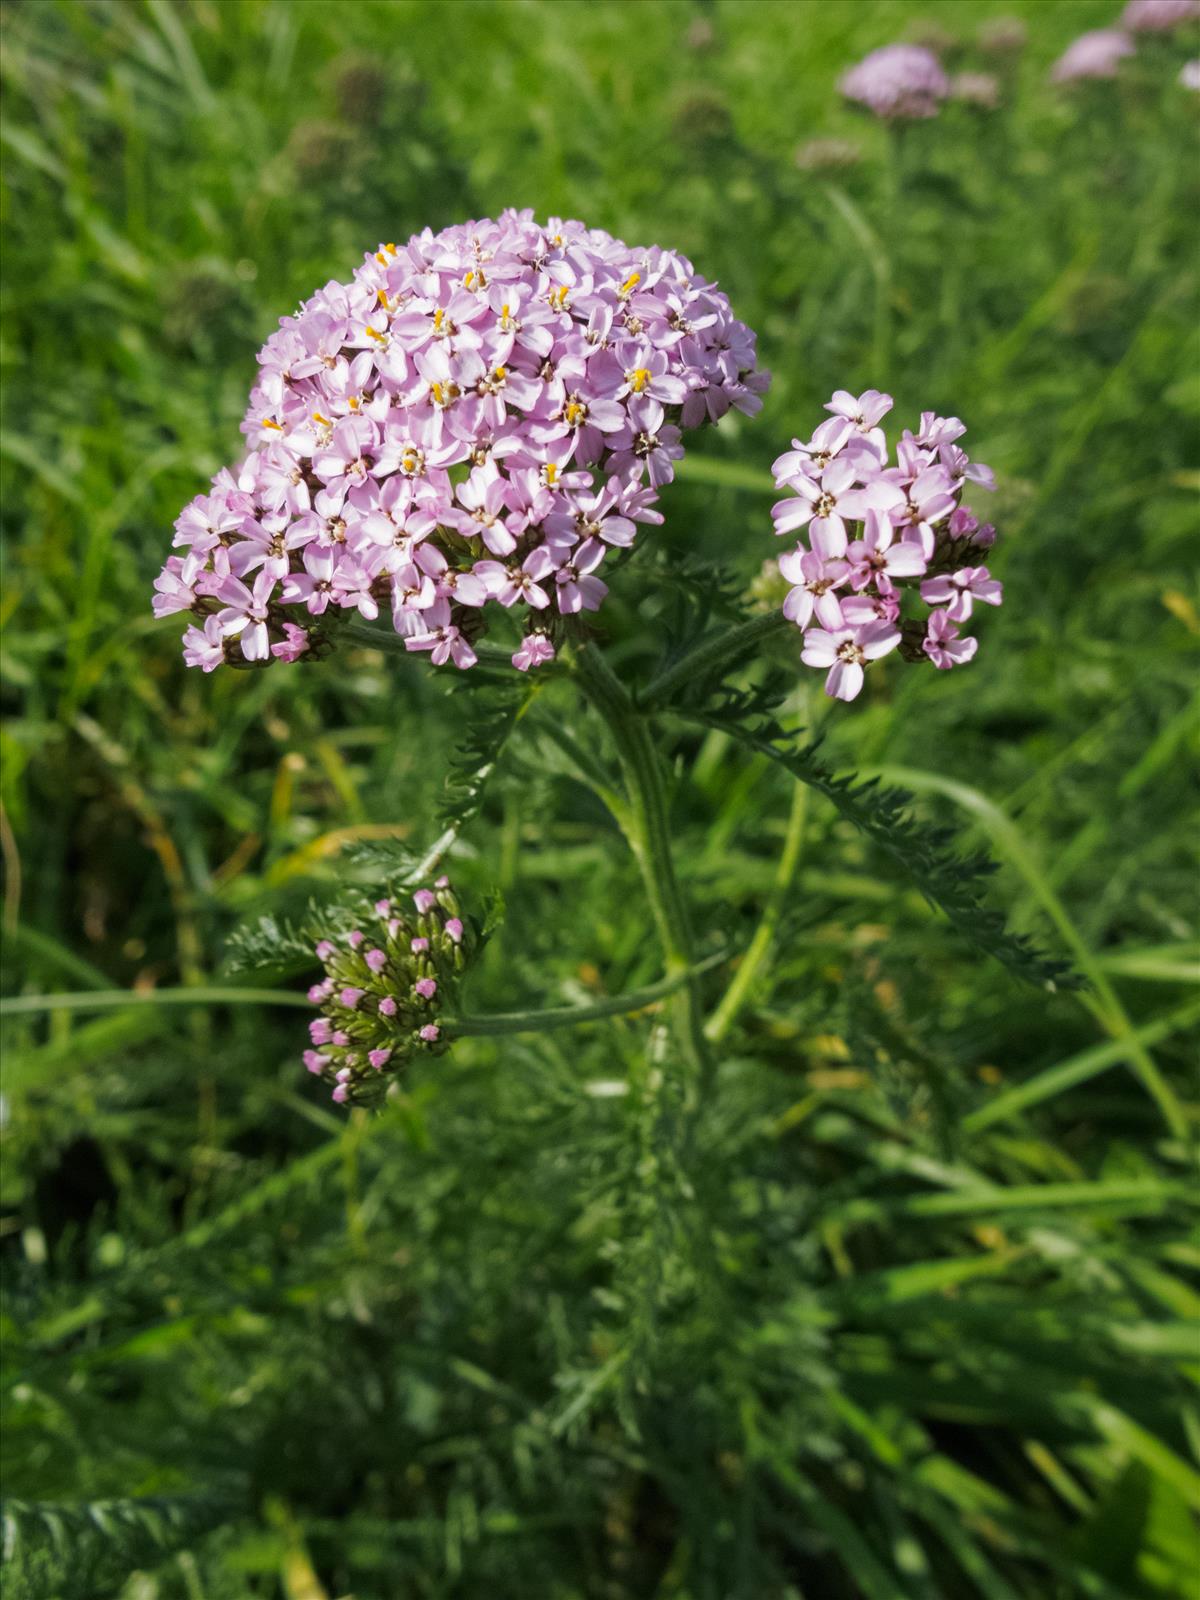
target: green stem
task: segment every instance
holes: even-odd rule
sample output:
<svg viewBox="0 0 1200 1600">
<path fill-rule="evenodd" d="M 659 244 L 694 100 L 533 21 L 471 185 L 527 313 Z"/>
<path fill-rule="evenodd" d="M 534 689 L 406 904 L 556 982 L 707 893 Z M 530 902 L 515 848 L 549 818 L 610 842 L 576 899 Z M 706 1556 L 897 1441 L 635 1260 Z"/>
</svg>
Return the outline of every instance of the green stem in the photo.
<svg viewBox="0 0 1200 1600">
<path fill-rule="evenodd" d="M 616 816 L 639 866 L 662 947 L 668 976 L 691 974 L 672 1004 L 672 1024 L 687 1062 L 706 1086 L 716 1070 L 703 1033 L 701 1003 L 694 975 L 693 939 L 687 912 L 674 870 L 664 790 L 658 755 L 647 723 L 595 644 L 584 644 L 576 653 L 577 673 L 584 692 L 606 721 L 617 751 L 629 802 Z"/>
<path fill-rule="evenodd" d="M 766 638 L 783 631 L 790 625 L 780 610 L 737 625 L 709 639 L 686 654 L 672 666 L 658 675 L 636 696 L 638 708 L 644 710 L 668 701 L 677 690 L 713 673 L 715 669 L 730 665 Z"/>
<path fill-rule="evenodd" d="M 140 991 L 102 990 L 56 994 L 19 996 L 0 1000 L 0 1016 L 11 1016 L 49 1011 L 90 1011 L 142 1005 L 209 1005 L 242 1003 L 313 1008 L 305 995 L 298 992 L 228 986 L 224 987 L 184 987 Z"/>
<path fill-rule="evenodd" d="M 674 971 L 652 985 L 581 1006 L 441 1019 L 447 1030 L 462 1035 L 491 1035 L 548 1031 L 634 1013 L 676 992 L 699 976 L 729 960 L 729 950 L 722 950 L 683 970 Z M 140 1005 L 207 1005 L 243 1003 L 313 1008 L 306 996 L 296 991 L 230 987 L 195 987 L 140 991 L 98 991 L 22 996 L 0 1000 L 0 1017 L 60 1010 L 73 1011 L 105 1010 Z"/>
<path fill-rule="evenodd" d="M 804 784 L 795 784 L 784 847 L 778 866 L 775 881 L 753 938 L 716 1010 L 705 1026 L 706 1039 L 718 1044 L 726 1035 L 748 999 L 772 948 L 779 925 L 785 911 L 802 852 L 809 790 Z"/>
<path fill-rule="evenodd" d="M 515 1033 L 548 1031 L 612 1017 L 633 1014 L 678 991 L 697 977 L 728 960 L 730 952 L 722 951 L 683 971 L 675 973 L 641 989 L 606 998 L 587 1005 L 443 1019 L 446 1032 L 458 1035 L 486 1036 Z"/>
</svg>

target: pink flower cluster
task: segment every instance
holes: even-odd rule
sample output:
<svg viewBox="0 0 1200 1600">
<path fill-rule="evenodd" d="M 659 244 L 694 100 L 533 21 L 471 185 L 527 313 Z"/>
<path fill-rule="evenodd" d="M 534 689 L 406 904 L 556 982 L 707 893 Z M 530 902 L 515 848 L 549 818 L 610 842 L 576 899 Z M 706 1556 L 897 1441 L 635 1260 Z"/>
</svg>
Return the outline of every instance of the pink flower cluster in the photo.
<svg viewBox="0 0 1200 1600">
<path fill-rule="evenodd" d="M 1053 83 L 1067 83 L 1087 79 L 1111 79 L 1116 77 L 1120 61 L 1136 53 L 1133 41 L 1124 33 L 1116 29 L 1101 29 L 1085 32 L 1073 40 L 1051 70 L 1050 78 Z"/>
<path fill-rule="evenodd" d="M 1120 26 L 1128 31 L 1147 33 L 1172 31 L 1183 24 L 1200 18 L 1200 0 L 1128 0 L 1120 19 Z"/>
<path fill-rule="evenodd" d="M 842 76 L 838 87 L 844 97 L 865 106 L 878 117 L 885 119 L 926 119 L 936 116 L 940 105 L 951 93 L 950 82 L 935 54 L 921 45 L 894 44 L 874 50 Z"/>
<path fill-rule="evenodd" d="M 903 431 L 892 463 L 881 422 L 893 405 L 892 397 L 873 389 L 856 396 L 839 389 L 825 408 L 833 414 L 774 463 L 775 484 L 791 493 L 772 508 L 778 536 L 806 529 L 808 539 L 778 559 L 781 573 L 792 586 L 782 610 L 803 632 L 803 662 L 826 671 L 826 694 L 848 701 L 862 689 L 865 666 L 899 648 L 907 659 L 929 658 L 941 670 L 972 660 L 978 641 L 959 634 L 977 602 L 1000 605 L 1002 587 L 976 559 L 995 542 L 995 527 L 981 523 L 961 498 L 967 482 L 990 491 L 996 486 L 990 468 L 971 461 L 958 442 L 966 430 L 960 419 L 923 412 L 918 432 Z M 934 609 L 926 618 L 911 614 L 919 601 Z"/>
<path fill-rule="evenodd" d="M 607 589 L 598 572 L 610 552 L 633 544 L 639 523 L 662 522 L 654 502 L 683 453 L 680 431 L 718 420 L 731 408 L 756 413 L 770 377 L 757 369 L 754 334 L 733 316 L 728 300 L 681 256 L 658 247 L 634 248 L 577 221 L 536 222 L 531 212 L 507 211 L 499 218 L 424 233 L 369 253 L 348 284 L 329 282 L 281 323 L 259 354 L 260 372 L 242 428 L 250 451 L 183 511 L 175 527 L 177 547 L 156 584 L 155 614 L 192 611 L 199 621 L 185 633 L 185 660 L 209 672 L 237 648 L 248 663 L 295 659 L 311 648 L 340 609 L 374 620 L 385 607 L 407 648 L 470 668 L 487 603 L 526 608 L 540 619 L 512 659 L 522 670 L 554 656 L 552 619 L 598 608 Z"/>
<path fill-rule="evenodd" d="M 411 897 L 411 907 L 385 897 L 374 903 L 372 922 L 319 939 L 314 950 L 327 976 L 308 990 L 308 998 L 323 1011 L 309 1027 L 312 1048 L 304 1052 L 305 1067 L 331 1085 L 334 1102 L 371 1102 L 381 1098 L 390 1077 L 416 1054 L 441 1053 L 446 1047 L 440 1013 L 456 997 L 459 982 L 473 950 L 473 934 L 461 917 L 448 878 L 442 876 L 431 889 L 418 889 Z"/>
<path fill-rule="evenodd" d="M 1200 19 L 1200 0 L 1128 0 L 1115 27 L 1087 31 L 1074 39 L 1050 71 L 1051 82 L 1067 83 L 1083 80 L 1105 80 L 1117 78 L 1120 62 L 1136 54 L 1135 40 L 1129 35 L 1166 35 L 1184 24 Z"/>
</svg>

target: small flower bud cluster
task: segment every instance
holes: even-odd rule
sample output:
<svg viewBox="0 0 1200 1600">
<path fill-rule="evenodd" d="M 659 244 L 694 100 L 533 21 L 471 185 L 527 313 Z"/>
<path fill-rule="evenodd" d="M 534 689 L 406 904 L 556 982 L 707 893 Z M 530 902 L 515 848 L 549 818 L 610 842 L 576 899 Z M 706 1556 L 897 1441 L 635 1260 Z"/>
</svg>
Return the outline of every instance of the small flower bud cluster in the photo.
<svg viewBox="0 0 1200 1600">
<path fill-rule="evenodd" d="M 387 898 L 377 901 L 365 926 L 332 933 L 318 942 L 314 951 L 325 968 L 326 978 L 309 988 L 308 997 L 322 1012 L 310 1025 L 311 1048 L 303 1053 L 306 1067 L 330 1085 L 335 1103 L 371 1103 L 381 1098 L 388 1080 L 416 1054 L 441 1054 L 447 1046 L 441 1018 L 447 1005 L 453 1005 L 474 944 L 447 878 L 439 878 L 432 889 L 419 889 L 403 904 Z"/>
<path fill-rule="evenodd" d="M 349 283 L 329 282 L 282 323 L 259 354 L 260 372 L 243 425 L 250 451 L 233 471 L 223 470 L 177 519 L 174 554 L 156 582 L 155 614 L 190 611 L 199 621 L 185 633 L 185 661 L 208 671 L 239 654 L 248 663 L 295 660 L 324 642 L 339 611 L 374 619 L 385 608 L 407 648 L 468 669 L 488 604 L 526 609 L 536 621 L 513 660 L 522 671 L 551 658 L 561 618 L 598 608 L 608 589 L 597 573 L 612 550 L 632 546 L 639 524 L 662 523 L 654 504 L 683 454 L 680 431 L 718 420 L 732 408 L 755 414 L 770 376 L 758 370 L 754 334 L 734 317 L 727 297 L 679 255 L 655 246 L 635 248 L 573 220 L 537 224 L 531 212 L 512 211 L 369 252 Z"/>
<path fill-rule="evenodd" d="M 927 119 L 936 116 L 940 105 L 951 92 L 950 82 L 937 57 L 929 48 L 910 44 L 894 44 L 874 50 L 842 76 L 838 87 L 845 98 L 865 106 L 877 117 L 887 120 Z"/>
<path fill-rule="evenodd" d="M 779 559 L 779 571 L 792 586 L 783 606 L 785 616 L 803 630 L 803 663 L 826 670 L 826 694 L 847 701 L 858 696 L 866 665 L 898 648 L 907 659 L 929 659 L 942 670 L 970 661 L 978 648 L 976 639 L 960 637 L 960 626 L 971 618 L 975 603 L 1000 605 L 1003 590 L 977 558 L 995 542 L 995 527 L 981 523 L 961 498 L 967 482 L 989 491 L 996 487 L 990 467 L 971 462 L 958 442 L 966 430 L 960 419 L 923 412 L 918 432 L 903 431 L 892 463 L 881 420 L 893 406 L 892 397 L 872 389 L 856 396 L 839 389 L 825 408 L 833 415 L 774 463 L 775 483 L 792 494 L 772 507 L 777 535 L 788 535 L 804 527 L 809 538 Z M 919 602 L 934 609 L 927 618 L 912 614 Z"/>
</svg>

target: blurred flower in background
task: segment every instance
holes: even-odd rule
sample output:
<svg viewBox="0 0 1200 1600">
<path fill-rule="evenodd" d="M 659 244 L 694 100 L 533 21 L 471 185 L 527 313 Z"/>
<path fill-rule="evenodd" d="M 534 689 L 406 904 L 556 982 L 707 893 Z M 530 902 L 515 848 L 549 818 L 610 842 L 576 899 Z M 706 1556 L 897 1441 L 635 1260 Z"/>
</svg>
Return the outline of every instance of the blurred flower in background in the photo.
<svg viewBox="0 0 1200 1600">
<path fill-rule="evenodd" d="M 950 93 L 949 81 L 938 59 L 930 49 L 918 45 L 894 44 L 873 51 L 843 75 L 839 85 L 842 96 L 866 107 L 882 119 L 927 119 L 936 115 L 940 104 Z"/>
<path fill-rule="evenodd" d="M 1135 46 L 1128 36 L 1116 29 L 1102 29 L 1086 32 L 1073 41 L 1052 68 L 1050 78 L 1052 82 L 1059 83 L 1092 79 L 1115 79 L 1121 61 L 1135 54 Z"/>
<path fill-rule="evenodd" d="M 1170 32 L 1186 22 L 1200 18 L 1200 0 L 1128 0 L 1120 19 L 1120 27 L 1133 32 L 1154 33 Z"/>
</svg>

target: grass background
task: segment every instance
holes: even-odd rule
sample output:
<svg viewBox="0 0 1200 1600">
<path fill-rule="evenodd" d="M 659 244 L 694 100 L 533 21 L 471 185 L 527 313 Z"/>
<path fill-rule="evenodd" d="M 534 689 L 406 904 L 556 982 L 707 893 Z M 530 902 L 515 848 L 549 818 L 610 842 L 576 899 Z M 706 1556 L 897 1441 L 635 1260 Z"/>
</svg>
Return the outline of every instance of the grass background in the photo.
<svg viewBox="0 0 1200 1600">
<path fill-rule="evenodd" d="M 727 290 L 776 377 L 763 414 L 700 438 L 665 501 L 664 555 L 718 560 L 750 586 L 772 553 L 768 464 L 838 385 L 891 389 L 902 422 L 931 407 L 964 416 L 973 453 L 996 467 L 1005 609 L 980 621 L 980 659 L 963 673 L 875 670 L 864 699 L 824 722 L 841 769 L 901 771 L 923 807 L 998 855 L 997 904 L 1090 980 L 1080 992 L 1026 990 L 965 947 L 814 794 L 784 940 L 725 1051 L 696 1166 L 679 1157 L 638 1021 L 527 1041 L 465 1041 L 378 1119 L 334 1117 L 301 1078 L 296 1014 L 247 1007 L 11 1016 L 4 1025 L 5 1543 L 13 1595 L 239 1596 L 968 1597 L 1179 1596 L 1187 1587 L 1197 1493 L 1197 1251 L 1186 1230 L 1194 1128 L 1196 640 L 1196 99 L 1175 82 L 1185 42 L 1147 44 L 1118 83 L 1053 94 L 1045 71 L 1075 33 L 1113 20 L 1108 2 L 635 4 L 13 3 L 4 12 L 3 849 L 8 993 L 200 983 L 219 975 L 225 938 L 240 919 L 287 911 L 338 882 L 344 840 L 393 833 L 424 849 L 469 709 L 444 678 L 360 649 L 317 671 L 185 673 L 174 623 L 153 622 L 148 596 L 178 510 L 233 453 L 256 348 L 295 301 L 384 239 L 521 204 L 680 248 Z M 532 736 L 507 753 L 454 862 L 469 892 L 501 887 L 508 911 L 471 995 L 474 1010 L 577 1001 L 657 976 L 635 874 L 599 807 Z M 701 929 L 748 938 L 771 886 L 792 800 L 788 785 L 714 733 L 700 743 L 677 734 L 672 826 Z M 1005 106 L 986 116 L 956 105 L 894 144 L 836 100 L 837 73 L 873 45 L 936 30 L 954 66 L 987 66 L 975 28 L 1001 12 L 1027 21 L 1028 49 L 1000 64 Z M 651 665 L 657 613 L 631 568 L 604 615 L 618 657 Z M 855 165 L 805 171 L 796 148 L 825 137 L 854 141 Z M 1146 1051 L 1169 1086 L 1175 1126 L 1145 1089 Z M 820 714 L 802 689 L 792 719 Z"/>
</svg>

